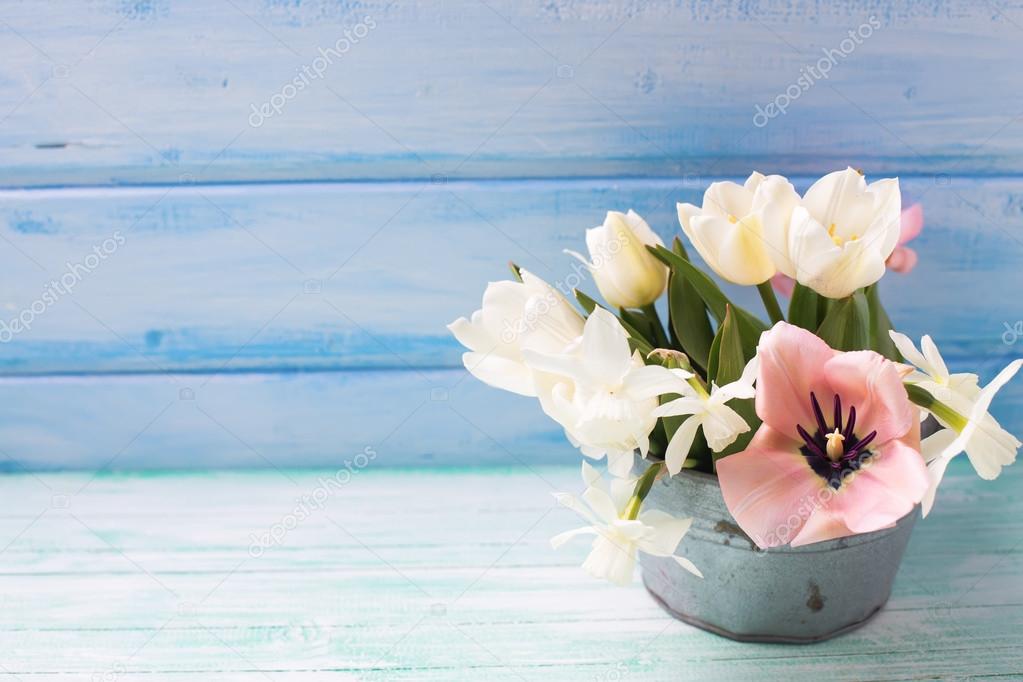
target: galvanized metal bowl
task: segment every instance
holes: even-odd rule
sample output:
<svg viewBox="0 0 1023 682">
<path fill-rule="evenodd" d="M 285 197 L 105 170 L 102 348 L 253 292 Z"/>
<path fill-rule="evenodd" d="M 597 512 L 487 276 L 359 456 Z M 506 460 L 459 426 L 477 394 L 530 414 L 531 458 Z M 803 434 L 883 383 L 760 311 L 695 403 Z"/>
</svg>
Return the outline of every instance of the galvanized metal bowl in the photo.
<svg viewBox="0 0 1023 682">
<path fill-rule="evenodd" d="M 917 507 L 889 529 L 794 548 L 787 546 L 761 551 L 736 523 L 726 507 L 715 475 L 685 470 L 678 475 L 656 482 L 644 504 L 644 509 L 659 509 L 680 517 L 693 517 L 693 524 L 678 551 L 693 561 L 706 577 L 696 578 L 670 559 L 641 554 L 642 577 L 649 592 L 674 617 L 701 628 L 739 641 L 806 643 L 824 640 L 859 627 L 877 613 L 888 600 L 897 570 L 919 512 Z"/>
</svg>

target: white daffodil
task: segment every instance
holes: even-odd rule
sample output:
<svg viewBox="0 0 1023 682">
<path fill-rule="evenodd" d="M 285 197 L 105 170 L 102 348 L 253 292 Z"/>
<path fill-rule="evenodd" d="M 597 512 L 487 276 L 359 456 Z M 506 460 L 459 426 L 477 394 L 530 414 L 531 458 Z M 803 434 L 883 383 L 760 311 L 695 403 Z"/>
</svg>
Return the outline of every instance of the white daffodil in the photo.
<svg viewBox="0 0 1023 682">
<path fill-rule="evenodd" d="M 732 182 L 718 182 L 711 184 L 704 194 L 702 208 L 686 203 L 677 204 L 678 217 L 683 230 L 708 265 L 724 279 L 740 285 L 757 285 L 769 280 L 776 272 L 778 259 L 786 259 L 786 235 L 792 211 L 799 204 L 799 196 L 786 178 L 777 175 L 765 176 L 754 171 L 742 186 Z"/>
<path fill-rule="evenodd" d="M 950 373 L 933 340 L 927 335 L 921 339 L 921 352 L 906 335 L 890 330 L 890 335 L 899 351 L 917 370 L 906 377 L 906 383 L 924 390 L 934 398 L 934 405 L 924 408 L 946 429 L 925 440 L 921 451 L 927 463 L 932 485 L 924 502 L 924 512 L 929 512 L 937 488 L 951 459 L 965 450 L 973 467 L 982 478 L 989 480 L 996 478 L 1004 467 L 1014 462 L 1021 442 L 999 424 L 989 412 L 989 408 L 996 394 L 1023 366 L 1023 359 L 1017 359 L 1001 370 L 992 381 L 982 388 L 978 385 L 978 375 L 969 373 Z"/>
<path fill-rule="evenodd" d="M 678 519 L 658 509 L 629 514 L 636 479 L 613 479 L 609 490 L 597 471 L 584 461 L 582 465 L 582 475 L 586 487 L 581 500 L 567 493 L 554 494 L 558 502 L 582 516 L 590 525 L 562 533 L 551 539 L 551 546 L 556 549 L 575 537 L 581 535 L 595 535 L 591 551 L 583 565 L 583 569 L 592 576 L 620 585 L 629 584 L 632 580 L 638 551 L 661 557 L 671 557 L 681 566 L 702 579 L 702 575 L 691 561 L 674 553 L 681 540 L 691 526 L 692 518 Z"/>
<path fill-rule="evenodd" d="M 583 262 L 591 272 L 602 296 L 612 307 L 629 308 L 640 308 L 650 305 L 660 297 L 667 285 L 668 268 L 647 250 L 646 246 L 663 246 L 663 242 L 637 213 L 631 210 L 626 214 L 612 211 L 607 213 L 604 224 L 586 231 L 586 242 L 590 257 L 590 262 L 576 251 L 565 251 Z"/>
<path fill-rule="evenodd" d="M 884 179 L 868 184 L 860 173 L 851 168 L 826 175 L 813 184 L 793 211 L 787 237 L 787 256 L 778 262 L 779 270 L 825 297 L 842 298 L 879 280 L 885 272 L 885 262 L 897 245 L 900 233 L 901 196 L 898 179 Z"/>
<path fill-rule="evenodd" d="M 544 411 L 564 428 L 569 440 L 587 456 L 597 459 L 607 455 L 609 469 L 616 475 L 625 476 L 631 468 L 635 449 L 645 456 L 649 446 L 649 435 L 656 424 L 657 396 L 671 391 L 686 373 L 681 370 L 670 370 L 658 365 L 645 365 L 640 355 L 630 351 L 626 332 L 613 314 L 599 307 L 587 319 L 580 339 L 562 354 L 548 354 L 529 349 L 522 351 L 527 365 L 536 372 L 539 398 Z"/>
<path fill-rule="evenodd" d="M 471 350 L 461 356 L 465 367 L 477 378 L 490 385 L 526 396 L 536 396 L 534 372 L 523 363 L 522 351 L 527 348 L 550 353 L 561 352 L 582 334 L 583 318 L 561 294 L 541 279 L 526 270 L 520 270 L 522 282 L 504 281 L 490 283 L 483 294 L 482 309 L 473 312 L 471 319 L 459 318 L 447 327 L 460 343 Z"/>
<path fill-rule="evenodd" d="M 688 381 L 676 381 L 672 393 L 680 393 L 681 397 L 666 403 L 654 411 L 657 417 L 690 415 L 678 428 L 668 445 L 665 455 L 665 463 L 670 474 L 674 475 L 681 471 L 691 448 L 698 429 L 702 427 L 705 438 L 712 451 L 719 452 L 733 443 L 739 435 L 750 430 L 750 426 L 734 409 L 726 404 L 733 399 L 749 399 L 755 396 L 754 384 L 757 374 L 758 362 L 755 356 L 745 367 L 740 379 L 722 386 L 712 385 L 709 393 L 701 385 Z"/>
</svg>

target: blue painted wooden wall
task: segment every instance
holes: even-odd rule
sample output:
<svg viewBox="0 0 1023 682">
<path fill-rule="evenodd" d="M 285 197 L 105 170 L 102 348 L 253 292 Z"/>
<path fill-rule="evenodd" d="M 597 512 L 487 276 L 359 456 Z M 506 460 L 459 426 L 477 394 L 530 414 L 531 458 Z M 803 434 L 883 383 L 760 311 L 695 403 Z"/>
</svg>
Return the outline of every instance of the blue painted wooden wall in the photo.
<svg viewBox="0 0 1023 682">
<path fill-rule="evenodd" d="M 580 248 L 582 233 L 611 208 L 636 208 L 666 237 L 677 231 L 674 202 L 695 200 L 708 182 L 754 170 L 791 174 L 802 188 L 816 175 L 851 163 L 872 175 L 900 175 L 905 198 L 923 203 L 927 219 L 915 272 L 887 277 L 883 291 L 896 324 L 913 335 L 931 331 L 959 369 L 979 368 L 984 379 L 1023 347 L 1010 331 L 1023 317 L 1023 73 L 1019 68 L 1023 2 L 857 1 L 612 2 L 605 0 L 406 2 L 111 0 L 63 5 L 0 1 L 0 323 L 0 468 L 131 468 L 326 465 L 373 447 L 381 464 L 572 461 L 572 450 L 531 401 L 489 390 L 466 376 L 443 324 L 476 308 L 487 280 L 503 278 L 510 258 L 556 282 L 576 273 L 562 248 Z M 1009 388 L 996 411 L 1018 430 L 1023 423 L 1023 390 Z"/>
</svg>

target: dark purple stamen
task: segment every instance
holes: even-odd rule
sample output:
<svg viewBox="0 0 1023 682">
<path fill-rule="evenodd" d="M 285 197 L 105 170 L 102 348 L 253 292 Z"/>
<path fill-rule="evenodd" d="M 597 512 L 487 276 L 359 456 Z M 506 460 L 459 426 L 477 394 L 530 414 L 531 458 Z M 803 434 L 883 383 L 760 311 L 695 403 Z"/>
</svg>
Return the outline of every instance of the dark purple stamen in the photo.
<svg viewBox="0 0 1023 682">
<path fill-rule="evenodd" d="M 814 439 L 801 425 L 797 425 L 797 430 L 808 448 L 815 454 L 824 459 L 829 459 L 826 454 L 825 450 L 820 447 L 814 440 Z"/>
<path fill-rule="evenodd" d="M 819 432 L 824 435 L 828 430 L 820 405 L 814 393 L 812 391 L 810 394 L 812 408 L 816 419 Z"/>
<path fill-rule="evenodd" d="M 850 448 L 849 447 L 849 452 L 858 452 L 862 450 L 873 441 L 877 434 L 876 430 L 870 433 Z"/>
<path fill-rule="evenodd" d="M 848 416 L 843 430 L 843 411 L 840 397 L 836 394 L 834 398 L 833 426 L 828 426 L 816 395 L 811 391 L 810 400 L 816 424 L 816 430 L 812 434 L 801 425 L 797 424 L 796 429 L 803 442 L 801 452 L 816 473 L 826 479 L 829 485 L 835 489 L 840 488 L 844 477 L 853 471 L 858 470 L 866 458 L 873 455 L 867 449 L 877 436 L 877 431 L 872 431 L 861 438 L 857 438 L 854 432 L 856 425 L 856 406 L 850 406 Z M 834 459 L 828 455 L 828 434 L 833 434 L 836 430 L 842 434 L 842 453 Z"/>
<path fill-rule="evenodd" d="M 849 418 L 843 434 L 846 441 L 849 441 L 852 435 L 855 426 L 856 420 L 856 411 L 854 406 L 850 406 Z"/>
</svg>

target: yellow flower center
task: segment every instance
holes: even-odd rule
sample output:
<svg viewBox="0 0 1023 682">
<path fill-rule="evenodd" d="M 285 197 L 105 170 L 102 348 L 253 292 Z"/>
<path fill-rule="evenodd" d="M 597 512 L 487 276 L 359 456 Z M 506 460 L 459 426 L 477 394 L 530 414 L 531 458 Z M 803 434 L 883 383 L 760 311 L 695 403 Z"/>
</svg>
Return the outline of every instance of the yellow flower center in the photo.
<svg viewBox="0 0 1023 682">
<path fill-rule="evenodd" d="M 859 237 L 855 233 L 850 236 L 848 240 L 844 239 L 841 235 L 836 234 L 836 223 L 831 223 L 828 229 L 828 234 L 836 246 L 842 246 L 845 241 L 854 241 Z"/>
<path fill-rule="evenodd" d="M 732 214 L 728 214 L 727 218 L 730 223 L 734 224 L 738 222 L 738 218 Z"/>
</svg>

